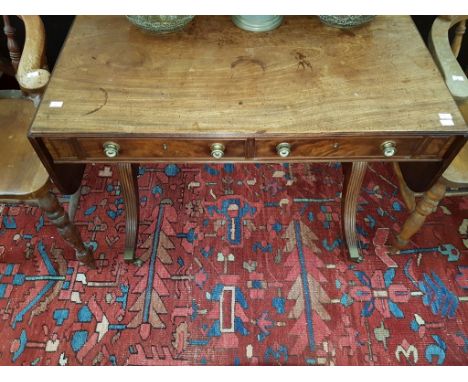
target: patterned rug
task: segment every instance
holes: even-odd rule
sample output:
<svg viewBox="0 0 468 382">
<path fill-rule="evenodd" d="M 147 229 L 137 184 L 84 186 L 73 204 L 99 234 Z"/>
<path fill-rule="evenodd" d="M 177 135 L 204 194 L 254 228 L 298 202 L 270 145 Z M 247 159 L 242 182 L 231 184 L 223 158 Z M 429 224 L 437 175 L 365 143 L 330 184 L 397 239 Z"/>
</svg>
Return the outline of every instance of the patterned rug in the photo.
<svg viewBox="0 0 468 382">
<path fill-rule="evenodd" d="M 1 208 L 0 243 L 0 365 L 10 365 L 468 365 L 468 198 L 446 197 L 405 252 L 390 257 L 386 245 L 391 230 L 398 230 L 408 213 L 403 204 L 390 166 L 373 163 L 367 172 L 359 201 L 358 231 L 365 260 L 360 265 L 348 261 L 340 227 L 340 202 L 343 177 L 338 163 L 324 164 L 264 165 L 162 165 L 141 167 L 139 177 L 141 216 L 137 255 L 144 265 L 128 264 L 122 260 L 125 230 L 123 201 L 114 167 L 102 165 L 88 166 L 75 222 L 94 252 L 100 269 L 90 270 L 77 264 L 74 255 L 37 208 L 13 206 Z"/>
</svg>

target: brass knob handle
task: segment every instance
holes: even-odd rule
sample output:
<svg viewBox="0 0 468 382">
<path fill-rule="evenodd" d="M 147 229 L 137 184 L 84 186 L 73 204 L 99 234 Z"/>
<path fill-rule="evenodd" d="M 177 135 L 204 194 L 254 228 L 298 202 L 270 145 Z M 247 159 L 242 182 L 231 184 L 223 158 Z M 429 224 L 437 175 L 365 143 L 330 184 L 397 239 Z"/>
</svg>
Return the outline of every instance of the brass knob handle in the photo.
<svg viewBox="0 0 468 382">
<path fill-rule="evenodd" d="M 225 146 L 223 144 L 219 143 L 215 143 L 210 146 L 211 152 L 211 156 L 215 159 L 221 159 L 224 155 Z"/>
<path fill-rule="evenodd" d="M 387 141 L 383 143 L 382 142 L 381 148 L 384 156 L 387 157 L 393 157 L 397 152 L 396 143 L 392 141 Z"/>
<path fill-rule="evenodd" d="M 119 153 L 120 147 L 117 143 L 108 141 L 110 142 L 105 142 L 103 145 L 104 150 L 104 154 L 109 158 L 113 158 L 117 157 Z"/>
<path fill-rule="evenodd" d="M 277 145 L 276 148 L 277 153 L 280 157 L 285 158 L 289 156 L 291 152 L 291 146 L 289 143 L 285 143 L 285 142 Z"/>
</svg>

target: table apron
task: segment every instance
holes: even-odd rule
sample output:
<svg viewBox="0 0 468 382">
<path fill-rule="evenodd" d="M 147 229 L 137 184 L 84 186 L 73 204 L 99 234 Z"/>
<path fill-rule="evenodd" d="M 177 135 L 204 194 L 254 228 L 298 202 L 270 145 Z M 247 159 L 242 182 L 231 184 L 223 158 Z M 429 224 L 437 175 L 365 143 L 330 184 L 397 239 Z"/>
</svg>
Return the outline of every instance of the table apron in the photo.
<svg viewBox="0 0 468 382">
<path fill-rule="evenodd" d="M 110 136 L 98 137 L 45 137 L 41 138 L 55 163 L 139 162 L 191 162 L 195 163 L 214 162 L 266 162 L 341 161 L 438 161 L 442 160 L 454 141 L 455 136 L 424 135 L 406 136 L 381 135 L 383 136 L 357 136 L 300 138 L 294 137 L 234 138 L 194 138 L 190 139 L 170 138 L 114 137 Z M 212 157 L 212 146 L 215 142 L 221 144 L 225 155 L 217 160 Z M 119 152 L 112 158 L 107 157 L 103 146 L 109 143 L 116 144 Z M 288 143 L 290 154 L 284 157 L 280 156 L 277 149 L 278 145 Z M 384 144 L 395 147 L 396 152 L 390 157 L 384 155 Z"/>
</svg>

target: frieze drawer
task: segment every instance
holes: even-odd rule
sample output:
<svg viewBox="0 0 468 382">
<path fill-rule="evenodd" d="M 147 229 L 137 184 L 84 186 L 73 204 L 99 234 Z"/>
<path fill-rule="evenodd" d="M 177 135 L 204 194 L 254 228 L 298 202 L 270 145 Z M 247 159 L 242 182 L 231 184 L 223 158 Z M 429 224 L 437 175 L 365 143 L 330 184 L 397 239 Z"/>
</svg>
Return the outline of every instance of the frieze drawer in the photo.
<svg viewBox="0 0 468 382">
<path fill-rule="evenodd" d="M 452 142 L 453 137 L 350 137 L 299 139 L 291 139 L 283 138 L 267 139 L 259 138 L 255 140 L 255 160 L 278 160 L 327 159 L 353 159 L 358 158 L 383 160 L 392 158 L 436 160 L 441 159 Z"/>
<path fill-rule="evenodd" d="M 240 139 L 190 139 L 128 138 L 76 138 L 64 140 L 48 138 L 44 140 L 46 146 L 56 161 L 110 161 L 114 160 L 147 161 L 169 160 L 182 161 L 209 161 L 244 160 L 246 151 L 246 140 Z"/>
</svg>

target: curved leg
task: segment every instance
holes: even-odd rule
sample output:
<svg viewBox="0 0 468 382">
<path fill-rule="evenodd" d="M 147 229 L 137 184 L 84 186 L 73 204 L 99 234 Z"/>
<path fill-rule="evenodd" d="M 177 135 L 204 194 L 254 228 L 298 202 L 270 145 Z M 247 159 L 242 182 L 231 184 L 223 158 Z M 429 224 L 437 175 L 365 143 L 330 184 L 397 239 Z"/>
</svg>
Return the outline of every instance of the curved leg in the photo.
<svg viewBox="0 0 468 382">
<path fill-rule="evenodd" d="M 124 255 L 125 261 L 133 261 L 135 258 L 139 218 L 139 200 L 137 180 L 138 164 L 124 163 L 119 163 L 118 166 L 119 179 L 121 186 L 125 204 L 126 216 L 126 237 Z"/>
<path fill-rule="evenodd" d="M 426 192 L 416 206 L 414 210 L 405 222 L 399 234 L 397 234 L 393 243 L 392 244 L 395 248 L 402 249 L 408 244 L 410 238 L 420 229 L 428 215 L 435 211 L 440 201 L 444 197 L 447 187 L 443 180 L 439 180 Z"/>
<path fill-rule="evenodd" d="M 357 204 L 363 179 L 367 168 L 367 162 L 354 162 L 352 163 L 342 163 L 344 174 L 344 178 L 342 204 L 342 215 L 343 227 L 346 243 L 348 247 L 350 259 L 356 262 L 361 262 L 363 258 L 358 247 L 358 241 L 356 233 L 356 223 Z"/>
<path fill-rule="evenodd" d="M 67 214 L 63 208 L 59 203 L 55 195 L 49 191 L 45 191 L 42 195 L 38 195 L 37 201 L 40 208 L 44 211 L 46 215 L 57 228 L 59 233 L 75 250 L 77 260 L 91 268 L 96 268 L 95 261 L 91 252 L 87 247 L 85 247 L 81 238 L 80 234 L 75 225 L 72 224 Z"/>
</svg>

